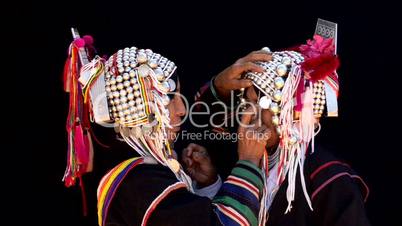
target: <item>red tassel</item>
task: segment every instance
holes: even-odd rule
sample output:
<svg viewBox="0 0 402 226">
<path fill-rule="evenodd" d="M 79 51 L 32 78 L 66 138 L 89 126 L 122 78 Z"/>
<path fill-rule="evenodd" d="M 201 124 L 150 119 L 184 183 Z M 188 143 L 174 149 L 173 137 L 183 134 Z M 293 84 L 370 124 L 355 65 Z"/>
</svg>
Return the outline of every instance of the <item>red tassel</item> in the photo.
<svg viewBox="0 0 402 226">
<path fill-rule="evenodd" d="M 305 73 L 307 73 L 308 79 L 312 81 L 322 80 L 326 77 L 333 73 L 339 66 L 339 59 L 334 55 L 329 54 L 325 54 L 317 57 L 307 59 L 307 60 L 302 63 L 301 67 Z"/>
</svg>

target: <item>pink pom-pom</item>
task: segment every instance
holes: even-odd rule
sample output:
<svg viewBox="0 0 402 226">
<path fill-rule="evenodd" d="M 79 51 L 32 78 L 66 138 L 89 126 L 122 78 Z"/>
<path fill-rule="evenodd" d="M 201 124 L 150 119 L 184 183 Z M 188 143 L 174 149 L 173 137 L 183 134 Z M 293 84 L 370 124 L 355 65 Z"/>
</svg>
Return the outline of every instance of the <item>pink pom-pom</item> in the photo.
<svg viewBox="0 0 402 226">
<path fill-rule="evenodd" d="M 93 37 L 89 35 L 85 35 L 84 37 L 83 35 L 83 39 L 84 39 L 86 44 L 89 45 L 93 45 L 94 41 Z"/>
<path fill-rule="evenodd" d="M 86 43 L 84 39 L 83 38 L 79 38 L 75 40 L 74 41 L 74 45 L 79 48 L 85 47 L 85 43 Z"/>
</svg>

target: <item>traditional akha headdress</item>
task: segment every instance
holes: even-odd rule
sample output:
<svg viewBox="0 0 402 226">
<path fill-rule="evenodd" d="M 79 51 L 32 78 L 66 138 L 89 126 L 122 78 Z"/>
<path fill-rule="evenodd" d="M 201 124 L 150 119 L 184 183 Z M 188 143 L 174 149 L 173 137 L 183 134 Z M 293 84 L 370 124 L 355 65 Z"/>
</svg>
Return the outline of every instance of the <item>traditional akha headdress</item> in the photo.
<svg viewBox="0 0 402 226">
<path fill-rule="evenodd" d="M 82 39 L 77 39 L 71 44 L 69 59 L 66 65 L 65 75 L 66 86 L 70 87 L 70 112 L 67 124 L 69 139 L 68 163 L 64 179 L 67 184 L 73 184 L 76 178 L 84 173 L 83 169 L 89 161 L 82 164 L 82 159 L 91 155 L 92 149 L 90 135 L 90 127 L 91 121 L 107 127 L 113 127 L 129 145 L 143 157 L 150 156 L 162 165 L 169 167 L 179 180 L 186 183 L 191 191 L 191 180 L 184 172 L 179 162 L 175 159 L 169 143 L 167 129 L 171 128 L 169 114 L 167 106 L 176 89 L 176 66 L 173 62 L 149 49 L 126 48 L 118 51 L 107 60 L 97 56 L 91 61 L 79 61 L 79 56 L 86 55 Z"/>
<path fill-rule="evenodd" d="M 245 77 L 251 79 L 254 85 L 259 91 L 259 106 L 263 109 L 270 109 L 273 114 L 272 121 L 275 125 L 280 138 L 278 149 L 279 164 L 277 173 L 278 177 L 277 184 L 279 185 L 288 177 L 287 199 L 289 204 L 286 212 L 291 211 L 291 204 L 295 196 L 295 184 L 297 172 L 299 169 L 304 194 L 311 209 L 311 202 L 304 183 L 303 170 L 304 162 L 310 142 L 312 153 L 314 149 L 314 137 L 319 131 L 319 118 L 324 115 L 329 116 L 337 116 L 338 77 L 336 72 L 339 62 L 335 52 L 333 39 L 326 39 L 316 34 L 313 40 L 309 40 L 306 45 L 302 45 L 292 50 L 272 52 L 272 61 L 257 63 L 266 70 L 261 73 L 247 73 Z M 268 172 L 268 160 L 265 155 L 263 164 L 266 175 Z M 268 47 L 262 49 L 271 53 Z"/>
</svg>

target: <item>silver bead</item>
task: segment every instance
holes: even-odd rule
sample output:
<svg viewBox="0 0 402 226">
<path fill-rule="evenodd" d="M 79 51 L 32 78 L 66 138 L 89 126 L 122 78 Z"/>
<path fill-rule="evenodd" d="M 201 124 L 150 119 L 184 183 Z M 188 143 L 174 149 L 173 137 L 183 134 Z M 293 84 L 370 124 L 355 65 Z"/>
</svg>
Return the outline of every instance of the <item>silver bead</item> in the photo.
<svg viewBox="0 0 402 226">
<path fill-rule="evenodd" d="M 117 105 L 116 107 L 117 111 L 121 112 L 123 109 L 122 105 Z"/>
<path fill-rule="evenodd" d="M 121 83 L 123 81 L 123 77 L 120 75 L 119 74 L 116 78 L 116 82 Z"/>
<path fill-rule="evenodd" d="M 139 110 L 143 110 L 143 106 L 144 108 L 143 104 L 137 104 L 137 109 Z"/>
<path fill-rule="evenodd" d="M 126 90 L 122 89 L 124 90 L 120 90 L 120 95 L 122 96 L 126 96 L 127 94 Z"/>
<path fill-rule="evenodd" d="M 123 76 L 124 81 L 125 80 L 129 80 L 130 78 L 129 74 L 128 73 L 124 73 Z"/>
<path fill-rule="evenodd" d="M 113 76 L 110 80 L 110 85 L 112 85 L 116 84 L 116 81 L 114 77 Z"/>
<path fill-rule="evenodd" d="M 137 66 L 137 62 L 136 61 L 132 61 L 129 66 L 132 68 L 138 67 Z"/>
<path fill-rule="evenodd" d="M 163 71 L 159 68 L 158 68 L 154 70 L 155 76 L 157 80 L 161 82 L 162 81 L 166 78 L 165 77 Z"/>
<path fill-rule="evenodd" d="M 118 82 L 117 87 L 118 90 L 122 90 L 124 88 L 123 83 L 119 83 Z"/>
<path fill-rule="evenodd" d="M 148 59 L 146 54 L 142 52 L 139 52 L 137 56 L 137 62 L 141 64 L 147 62 Z"/>
<path fill-rule="evenodd" d="M 158 65 L 156 60 L 153 59 L 149 61 L 148 64 L 151 68 L 156 68 Z"/>
<path fill-rule="evenodd" d="M 133 88 L 129 86 L 129 87 L 126 88 L 126 92 L 128 93 L 132 93 L 133 92 Z M 130 84 L 129 83 L 129 85 L 130 85 Z"/>
<path fill-rule="evenodd" d="M 126 109 L 130 106 L 126 103 L 124 103 L 121 105 L 123 109 Z"/>
<path fill-rule="evenodd" d="M 134 99 L 134 94 L 133 93 L 129 93 L 127 96 L 127 99 L 131 101 L 132 100 Z"/>
<path fill-rule="evenodd" d="M 274 96 L 274 101 L 278 102 L 281 101 L 282 96 L 282 92 L 280 90 L 276 90 L 274 93 L 273 98 Z"/>
<path fill-rule="evenodd" d="M 256 83 L 257 85 L 261 85 L 262 83 L 262 82 L 259 78 Z"/>
<path fill-rule="evenodd" d="M 171 93 L 172 92 L 176 89 L 176 84 L 173 79 L 168 79 L 168 81 L 167 81 L 169 85 Z"/>
<path fill-rule="evenodd" d="M 281 64 L 277 66 L 276 71 L 277 72 L 279 76 L 283 76 L 286 75 L 287 71 L 287 66 L 283 64 Z"/>
<path fill-rule="evenodd" d="M 285 82 L 284 82 L 283 78 L 279 77 L 276 77 L 274 80 L 275 86 L 277 89 L 281 89 L 283 87 Z"/>
<path fill-rule="evenodd" d="M 163 81 L 159 87 L 163 92 L 168 92 L 170 89 L 169 83 L 166 81 L 164 83 Z"/>
<path fill-rule="evenodd" d="M 273 102 L 272 102 L 270 106 L 270 109 L 274 114 L 278 114 L 280 110 L 279 111 L 279 107 L 277 103 Z"/>
<path fill-rule="evenodd" d="M 139 97 L 140 96 L 140 92 L 138 91 L 134 91 L 134 95 L 135 97 Z"/>
<path fill-rule="evenodd" d="M 129 76 L 132 78 L 136 77 L 135 76 L 135 70 L 132 70 L 129 72 Z"/>
<path fill-rule="evenodd" d="M 162 102 L 164 106 L 166 106 L 170 103 L 170 99 L 167 95 L 163 95 L 165 96 L 162 96 Z"/>
<path fill-rule="evenodd" d="M 118 96 L 119 98 L 119 94 L 120 95 L 118 91 L 114 91 L 113 94 L 113 96 L 117 98 Z"/>
<path fill-rule="evenodd" d="M 285 65 L 287 66 L 291 65 L 291 61 L 292 62 L 290 57 L 283 57 L 281 62 Z"/>
<path fill-rule="evenodd" d="M 264 47 L 260 50 L 266 51 L 267 53 L 271 53 L 271 51 L 269 47 Z"/>
<path fill-rule="evenodd" d="M 263 109 L 268 109 L 270 106 L 272 102 L 272 100 L 266 96 L 262 96 L 264 97 L 260 98 L 259 102 L 259 106 Z"/>
</svg>

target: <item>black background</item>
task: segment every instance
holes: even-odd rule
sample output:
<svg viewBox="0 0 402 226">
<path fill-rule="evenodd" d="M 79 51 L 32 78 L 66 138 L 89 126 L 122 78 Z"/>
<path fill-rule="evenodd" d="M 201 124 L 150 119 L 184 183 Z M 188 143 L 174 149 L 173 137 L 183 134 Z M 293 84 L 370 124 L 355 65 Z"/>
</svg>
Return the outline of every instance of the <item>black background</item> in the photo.
<svg viewBox="0 0 402 226">
<path fill-rule="evenodd" d="M 12 39 L 18 42 L 17 47 L 26 52 L 13 50 L 19 78 L 26 92 L 22 93 L 24 109 L 29 109 L 29 118 L 13 133 L 13 153 L 17 153 L 17 159 L 24 159 L 24 167 L 12 174 L 12 182 L 20 182 L 15 200 L 8 208 L 18 216 L 11 219 L 17 223 L 24 220 L 38 225 L 93 225 L 97 222 L 93 211 L 89 217 L 81 217 L 81 195 L 78 187 L 65 188 L 61 180 L 64 172 L 67 146 L 66 140 L 65 121 L 67 114 L 67 96 L 62 90 L 62 70 L 71 38 L 70 27 L 76 26 L 82 35 L 89 34 L 95 38 L 95 45 L 100 53 L 109 55 L 121 48 L 132 46 L 151 49 L 171 59 L 178 65 L 183 93 L 187 96 L 193 96 L 196 90 L 205 82 L 238 59 L 251 51 L 267 46 L 274 50 L 299 44 L 312 37 L 317 18 L 338 22 L 338 50 L 341 60 L 340 77 L 339 118 L 324 120 L 319 139 L 338 150 L 336 154 L 345 159 L 366 181 L 371 189 L 367 205 L 368 215 L 373 225 L 401 225 L 401 198 L 400 153 L 399 110 L 399 83 L 402 47 L 401 17 L 396 6 L 384 1 L 372 3 L 345 1 L 305 2 L 275 1 L 227 3 L 218 2 L 192 1 L 178 3 L 150 1 L 70 2 L 45 3 L 35 2 L 17 4 L 10 11 L 17 19 L 6 19 L 7 33 L 16 34 Z M 90 207 L 95 208 L 94 190 L 100 176 L 96 172 L 87 176 Z M 108 152 L 99 151 L 96 164 L 100 167 L 109 158 L 117 157 Z M 25 111 L 16 110 L 18 116 Z M 26 217 L 30 213 L 34 213 L 33 217 Z M 17 108 L 22 106 L 13 101 Z"/>
</svg>

